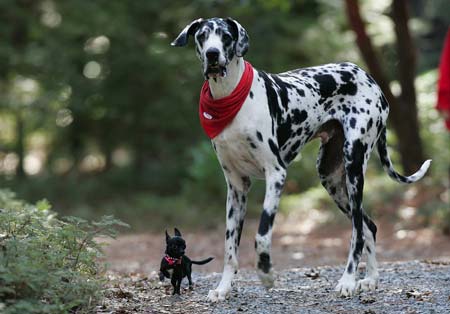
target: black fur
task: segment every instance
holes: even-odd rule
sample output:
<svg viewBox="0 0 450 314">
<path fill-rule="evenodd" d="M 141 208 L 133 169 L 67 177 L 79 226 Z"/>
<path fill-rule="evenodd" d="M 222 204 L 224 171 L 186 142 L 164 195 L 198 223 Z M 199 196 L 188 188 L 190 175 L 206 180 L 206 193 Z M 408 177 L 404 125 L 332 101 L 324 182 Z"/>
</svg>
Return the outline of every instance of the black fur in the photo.
<svg viewBox="0 0 450 314">
<path fill-rule="evenodd" d="M 162 282 L 166 278 L 171 279 L 171 282 L 174 289 L 172 294 L 180 294 L 181 283 L 183 278 L 187 276 L 189 283 L 189 289 L 193 290 L 193 285 L 191 276 L 192 270 L 192 264 L 201 265 L 205 264 L 213 260 L 213 256 L 200 261 L 194 261 L 189 259 L 185 254 L 186 244 L 184 239 L 183 239 L 179 230 L 175 228 L 175 237 L 170 237 L 166 230 L 166 255 L 161 261 L 160 272 L 159 277 Z M 170 262 L 166 258 L 167 255 L 175 261 L 171 266 Z M 172 274 L 169 273 L 172 269 Z"/>
</svg>

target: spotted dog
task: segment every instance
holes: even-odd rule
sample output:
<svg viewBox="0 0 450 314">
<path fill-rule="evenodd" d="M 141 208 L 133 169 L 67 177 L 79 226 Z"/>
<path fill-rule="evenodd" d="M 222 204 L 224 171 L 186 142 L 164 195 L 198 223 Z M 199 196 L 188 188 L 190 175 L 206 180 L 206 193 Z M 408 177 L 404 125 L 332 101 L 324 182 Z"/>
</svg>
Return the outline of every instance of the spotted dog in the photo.
<svg viewBox="0 0 450 314">
<path fill-rule="evenodd" d="M 341 210 L 352 222 L 352 234 L 348 260 L 344 272 L 335 289 L 342 296 L 351 296 L 356 292 L 376 289 L 379 276 L 375 254 L 376 226 L 362 208 L 364 176 L 370 154 L 376 145 L 383 167 L 391 178 L 402 183 L 412 183 L 423 177 L 432 161 L 427 160 L 415 174 L 405 177 L 394 171 L 386 146 L 386 121 L 388 116 L 389 106 L 379 87 L 370 75 L 354 64 L 345 62 L 298 69 L 278 74 L 271 74 L 255 69 L 250 92 L 236 117 L 220 134 L 213 138 L 212 143 L 224 173 L 228 189 L 226 207 L 226 231 L 224 269 L 221 280 L 216 289 L 209 292 L 208 297 L 211 301 L 224 300 L 230 292 L 233 278 L 238 270 L 238 249 L 246 211 L 247 195 L 251 185 L 251 177 L 266 179 L 265 197 L 255 244 L 258 259 L 256 268 L 263 284 L 269 287 L 273 285 L 272 265 L 270 256 L 272 227 L 285 181 L 287 167 L 305 144 L 315 138 L 320 138 L 321 145 L 317 162 L 317 168 L 321 183 Z M 248 49 L 249 43 L 247 31 L 236 21 L 230 18 L 196 19 L 185 27 L 173 42 L 172 46 L 185 46 L 190 36 L 194 37 L 197 56 L 201 60 L 203 75 L 209 82 L 212 97 L 216 99 L 229 95 L 237 85 L 244 70 L 244 56 Z M 357 268 L 363 251 L 368 255 L 367 270 L 364 279 L 356 281 Z"/>
</svg>

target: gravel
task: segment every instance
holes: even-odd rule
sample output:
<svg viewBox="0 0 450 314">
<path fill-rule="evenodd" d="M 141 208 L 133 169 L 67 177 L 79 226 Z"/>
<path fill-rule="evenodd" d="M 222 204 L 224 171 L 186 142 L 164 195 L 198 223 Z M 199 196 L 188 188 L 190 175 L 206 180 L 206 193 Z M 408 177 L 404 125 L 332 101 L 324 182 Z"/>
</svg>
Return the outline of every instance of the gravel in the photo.
<svg viewBox="0 0 450 314">
<path fill-rule="evenodd" d="M 104 302 L 96 308 L 98 313 L 181 313 L 185 314 L 196 313 L 229 314 L 234 313 L 283 314 L 294 313 L 317 314 L 321 313 L 396 314 L 411 314 L 415 313 L 450 314 L 450 261 L 412 261 L 409 262 L 384 263 L 380 265 L 380 281 L 378 290 L 373 292 L 363 292 L 351 298 L 337 297 L 333 290 L 343 270 L 343 266 L 335 267 L 328 266 L 313 268 L 298 268 L 275 272 L 276 278 L 275 287 L 268 290 L 261 286 L 255 272 L 244 270 L 238 273 L 230 298 L 224 302 L 212 304 L 205 299 L 209 290 L 215 288 L 220 279 L 220 273 L 205 274 L 201 273 L 194 273 L 195 290 L 182 289 L 182 296 L 171 296 L 172 289 L 169 282 L 159 283 L 154 271 L 149 277 L 142 274 L 124 274 L 109 273 L 109 281 Z"/>
</svg>

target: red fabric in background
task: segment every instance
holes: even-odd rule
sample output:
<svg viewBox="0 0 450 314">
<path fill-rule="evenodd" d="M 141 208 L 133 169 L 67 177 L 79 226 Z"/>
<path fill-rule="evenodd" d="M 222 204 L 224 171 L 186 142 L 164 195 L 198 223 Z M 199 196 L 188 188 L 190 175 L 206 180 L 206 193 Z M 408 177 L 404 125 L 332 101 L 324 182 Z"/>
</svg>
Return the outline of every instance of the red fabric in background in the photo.
<svg viewBox="0 0 450 314">
<path fill-rule="evenodd" d="M 218 135 L 232 121 L 239 111 L 246 99 L 250 91 L 253 80 L 253 69 L 250 63 L 246 62 L 244 72 L 238 84 L 229 96 L 218 99 L 213 99 L 210 89 L 208 81 L 205 81 L 201 90 L 199 106 L 199 115 L 201 124 L 208 137 L 212 139 Z"/>
<path fill-rule="evenodd" d="M 446 111 L 446 121 L 445 121 L 447 129 L 450 131 L 450 27 L 446 36 L 441 57 L 439 69 L 438 92 L 438 99 L 436 108 L 440 111 Z"/>
</svg>

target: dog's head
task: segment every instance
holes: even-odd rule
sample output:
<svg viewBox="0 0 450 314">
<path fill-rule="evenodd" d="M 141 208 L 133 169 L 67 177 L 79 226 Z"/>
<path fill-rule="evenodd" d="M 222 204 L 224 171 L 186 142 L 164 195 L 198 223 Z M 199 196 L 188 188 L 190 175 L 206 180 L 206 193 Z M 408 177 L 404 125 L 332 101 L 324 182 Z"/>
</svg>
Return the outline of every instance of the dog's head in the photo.
<svg viewBox="0 0 450 314">
<path fill-rule="evenodd" d="M 186 243 L 182 236 L 180 232 L 177 228 L 174 229 L 175 235 L 174 237 L 170 237 L 170 236 L 167 231 L 167 229 L 165 233 L 166 237 L 166 254 L 173 258 L 179 258 L 185 254 L 186 247 Z"/>
<path fill-rule="evenodd" d="M 195 40 L 196 50 L 197 55 L 202 63 L 202 68 L 205 78 L 211 78 L 224 77 L 227 73 L 227 67 L 235 56 L 240 57 L 244 56 L 248 49 L 249 44 L 248 35 L 245 29 L 236 21 L 230 18 L 223 19 L 221 18 L 213 18 L 209 19 L 198 19 L 192 22 L 184 28 L 178 36 L 172 43 L 173 46 L 185 46 L 188 42 L 189 36 L 193 36 Z"/>
</svg>

